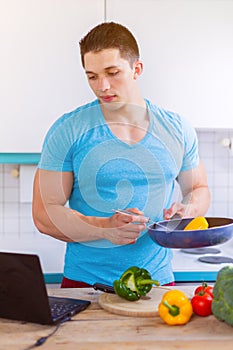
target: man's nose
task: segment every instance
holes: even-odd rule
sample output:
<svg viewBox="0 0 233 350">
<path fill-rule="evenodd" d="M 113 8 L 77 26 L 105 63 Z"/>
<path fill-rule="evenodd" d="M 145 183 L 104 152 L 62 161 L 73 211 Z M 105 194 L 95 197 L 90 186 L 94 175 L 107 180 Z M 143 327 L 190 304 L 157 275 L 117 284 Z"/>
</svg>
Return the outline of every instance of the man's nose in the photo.
<svg viewBox="0 0 233 350">
<path fill-rule="evenodd" d="M 106 77 L 101 77 L 103 78 L 99 78 L 98 85 L 98 89 L 102 91 L 105 91 L 109 89 L 110 88 L 110 84 L 108 78 Z"/>
</svg>

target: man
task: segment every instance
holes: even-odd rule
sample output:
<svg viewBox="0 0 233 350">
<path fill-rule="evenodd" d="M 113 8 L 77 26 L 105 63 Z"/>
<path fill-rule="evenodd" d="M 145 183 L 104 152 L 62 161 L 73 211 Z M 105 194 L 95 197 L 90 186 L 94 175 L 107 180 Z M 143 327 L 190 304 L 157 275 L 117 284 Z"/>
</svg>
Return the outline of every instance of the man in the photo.
<svg viewBox="0 0 233 350">
<path fill-rule="evenodd" d="M 97 99 L 89 104 L 82 106 L 58 119 L 48 132 L 44 143 L 41 157 L 34 180 L 33 215 L 34 221 L 39 231 L 67 243 L 62 287 L 78 287 L 89 286 L 96 282 L 111 284 L 129 267 L 133 265 L 145 268 L 162 284 L 169 284 L 174 282 L 171 264 L 172 254 L 170 250 L 156 245 L 149 237 L 146 229 L 149 216 L 154 221 L 172 218 L 175 214 L 181 217 L 194 217 L 205 213 L 209 205 L 209 192 L 204 168 L 199 159 L 196 134 L 191 126 L 177 114 L 165 111 L 142 97 L 138 85 L 138 80 L 143 70 L 143 65 L 139 58 L 138 44 L 128 29 L 121 25 L 112 22 L 101 24 L 92 29 L 80 42 L 82 63 L 90 86 Z M 183 197 L 182 202 L 171 203 L 176 179 L 180 186 Z M 133 215 L 112 212 L 118 208 L 129 210 Z"/>
</svg>

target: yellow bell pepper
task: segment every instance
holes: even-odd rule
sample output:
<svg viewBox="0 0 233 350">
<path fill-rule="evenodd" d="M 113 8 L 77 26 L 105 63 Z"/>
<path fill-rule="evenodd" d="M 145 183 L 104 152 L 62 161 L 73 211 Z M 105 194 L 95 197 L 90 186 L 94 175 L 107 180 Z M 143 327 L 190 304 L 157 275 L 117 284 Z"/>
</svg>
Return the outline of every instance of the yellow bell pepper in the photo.
<svg viewBox="0 0 233 350">
<path fill-rule="evenodd" d="M 206 219 L 204 218 L 206 217 L 199 216 L 197 217 L 192 220 L 185 226 L 184 230 L 198 230 L 207 229 L 209 225 Z"/>
<path fill-rule="evenodd" d="M 170 325 L 179 325 L 186 324 L 190 319 L 193 313 L 193 311 L 191 303 L 187 297 L 182 291 L 178 290 L 170 290 L 164 294 L 162 299 L 158 307 L 159 316 L 161 317 L 164 322 Z"/>
</svg>

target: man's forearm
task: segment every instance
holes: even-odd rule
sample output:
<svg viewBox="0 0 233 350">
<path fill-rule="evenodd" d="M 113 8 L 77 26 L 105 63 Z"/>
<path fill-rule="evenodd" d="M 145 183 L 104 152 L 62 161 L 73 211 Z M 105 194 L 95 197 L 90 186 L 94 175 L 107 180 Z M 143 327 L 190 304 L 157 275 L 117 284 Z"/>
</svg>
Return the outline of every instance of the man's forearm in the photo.
<svg viewBox="0 0 233 350">
<path fill-rule="evenodd" d="M 198 187 L 191 192 L 187 193 L 183 198 L 181 203 L 177 202 L 173 203 L 171 207 L 167 209 L 164 209 L 164 219 L 167 220 L 172 219 L 173 215 L 178 215 L 182 218 L 201 216 L 205 215 L 209 207 L 210 199 L 210 195 L 209 191 L 208 186 L 200 186 L 202 187 Z"/>
<path fill-rule="evenodd" d="M 36 226 L 40 232 L 47 234 L 57 239 L 68 242 L 77 241 L 82 242 L 95 240 L 104 238 L 104 228 L 106 225 L 107 218 L 85 216 L 78 212 L 69 208 L 58 205 L 49 205 L 44 212 L 36 213 L 34 215 L 34 221 Z"/>
<path fill-rule="evenodd" d="M 185 216 L 195 217 L 201 215 L 205 215 L 209 207 L 210 201 L 210 193 L 208 187 L 209 186 L 200 186 L 202 187 L 198 187 L 191 192 L 185 196 L 183 198 L 182 203 L 186 205 L 186 209 Z"/>
</svg>

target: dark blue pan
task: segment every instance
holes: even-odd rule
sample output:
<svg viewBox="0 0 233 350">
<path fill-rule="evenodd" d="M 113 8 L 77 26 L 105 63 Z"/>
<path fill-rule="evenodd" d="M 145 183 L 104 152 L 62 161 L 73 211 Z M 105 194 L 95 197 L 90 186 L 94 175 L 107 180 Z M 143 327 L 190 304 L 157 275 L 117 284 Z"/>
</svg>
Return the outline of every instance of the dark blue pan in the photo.
<svg viewBox="0 0 233 350">
<path fill-rule="evenodd" d="M 209 224 L 209 228 L 205 230 L 197 230 L 183 231 L 184 227 L 194 218 L 179 219 L 162 221 L 158 222 L 158 224 L 154 223 L 148 227 L 148 232 L 151 239 L 159 245 L 164 247 L 173 248 L 196 248 L 203 247 L 212 246 L 224 243 L 231 239 L 233 236 L 233 219 L 229 218 L 205 217 Z"/>
</svg>

